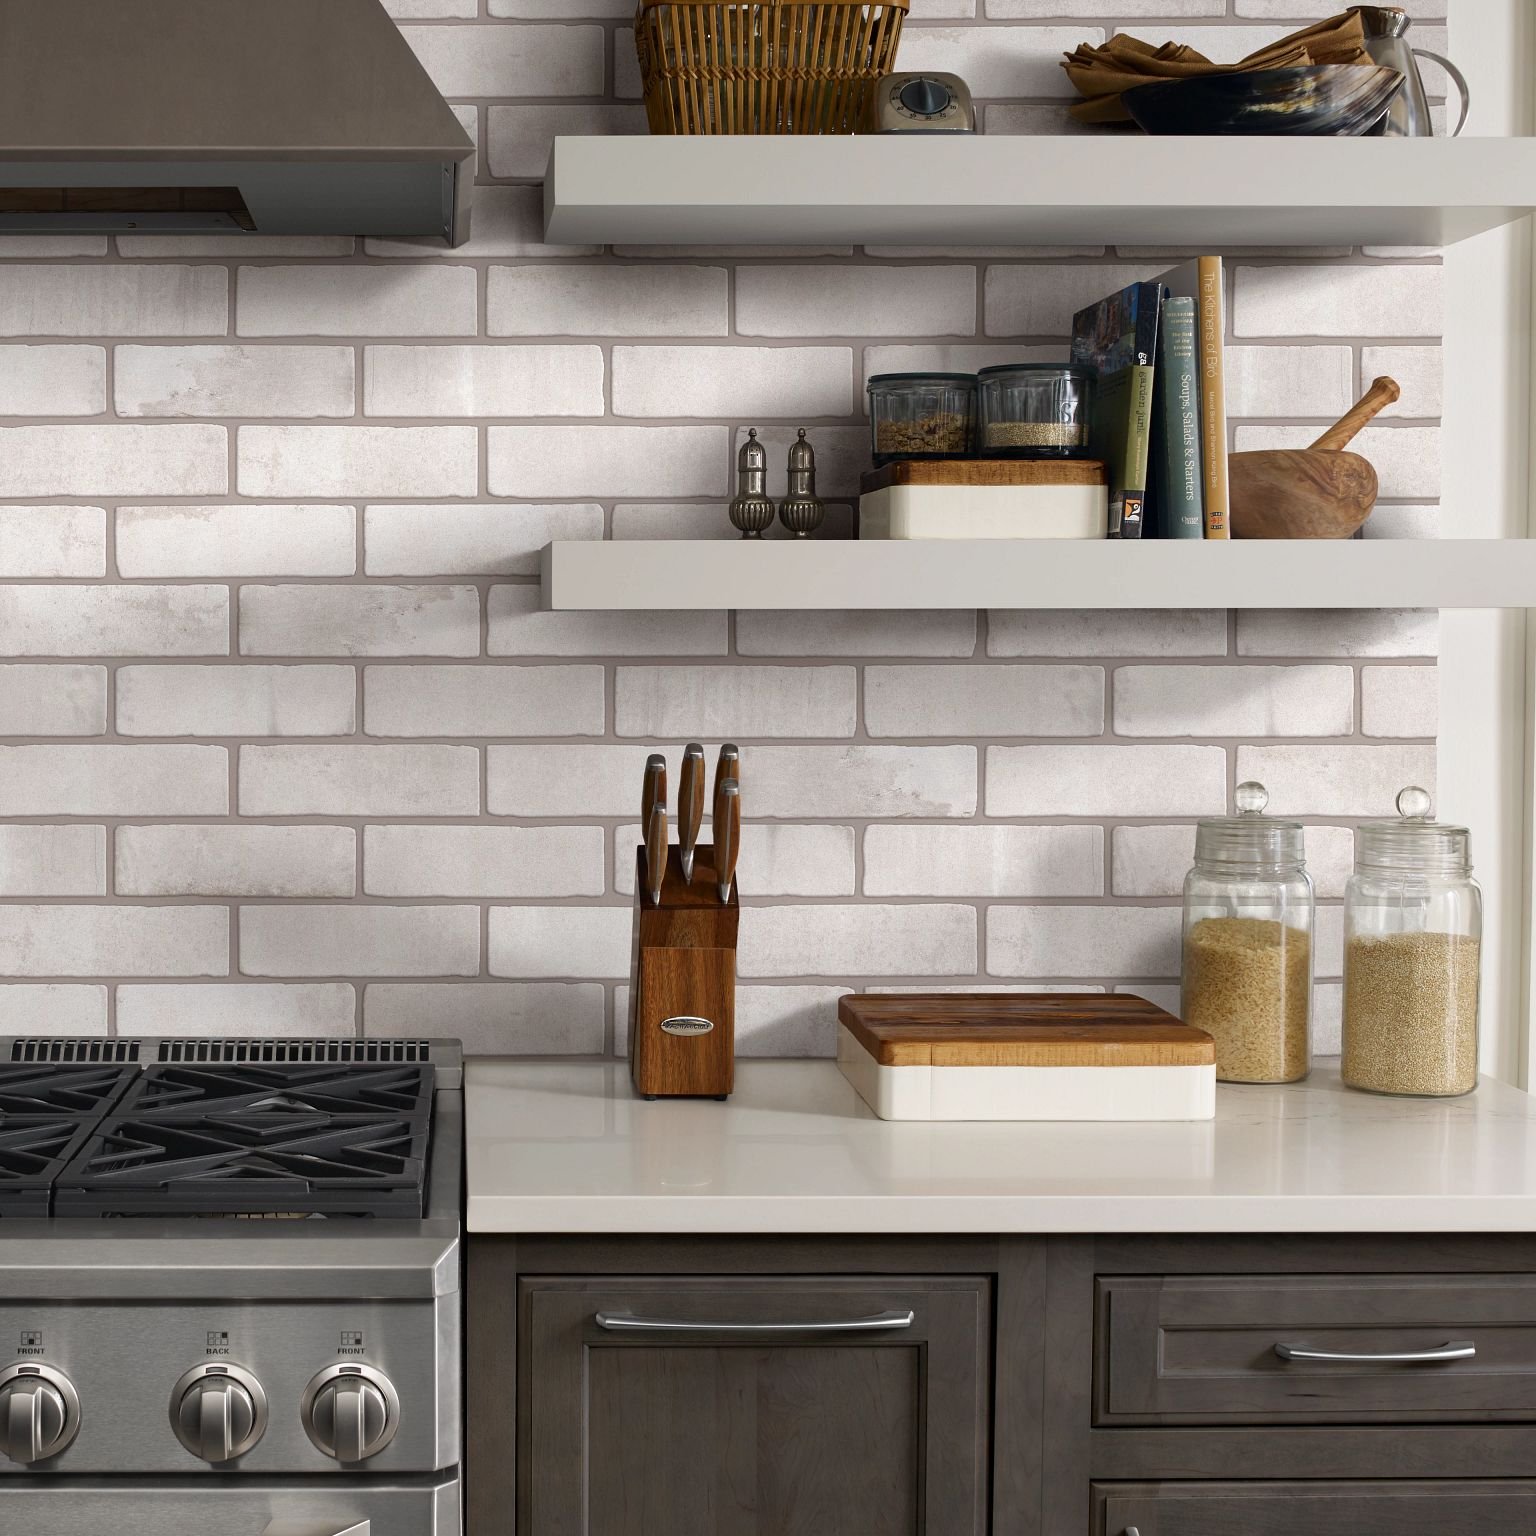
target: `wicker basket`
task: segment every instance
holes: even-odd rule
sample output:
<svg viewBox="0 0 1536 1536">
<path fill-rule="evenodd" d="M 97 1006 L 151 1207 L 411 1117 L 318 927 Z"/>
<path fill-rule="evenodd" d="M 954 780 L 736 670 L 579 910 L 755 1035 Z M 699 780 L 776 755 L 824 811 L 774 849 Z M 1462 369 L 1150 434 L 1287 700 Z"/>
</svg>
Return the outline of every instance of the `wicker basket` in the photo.
<svg viewBox="0 0 1536 1536">
<path fill-rule="evenodd" d="M 636 37 L 650 132 L 657 134 L 844 134 L 858 131 L 875 81 L 891 71 L 909 0 L 653 0 L 640 0 Z"/>
</svg>

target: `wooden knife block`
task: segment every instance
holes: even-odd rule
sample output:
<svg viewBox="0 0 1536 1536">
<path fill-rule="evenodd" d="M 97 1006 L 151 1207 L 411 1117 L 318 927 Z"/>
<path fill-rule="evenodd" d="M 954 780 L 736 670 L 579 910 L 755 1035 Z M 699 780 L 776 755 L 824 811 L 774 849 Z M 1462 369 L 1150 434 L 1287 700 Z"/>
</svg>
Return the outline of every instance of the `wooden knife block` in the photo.
<svg viewBox="0 0 1536 1536">
<path fill-rule="evenodd" d="M 683 1096 L 725 1098 L 732 1091 L 734 1080 L 734 1010 L 739 909 L 734 883 L 727 903 L 718 899 L 713 845 L 698 845 L 692 884 L 684 881 L 679 848 L 669 848 L 660 902 L 653 905 L 647 889 L 645 847 L 637 849 L 636 897 L 629 1032 L 629 1058 L 633 1085 L 644 1098 Z"/>
</svg>

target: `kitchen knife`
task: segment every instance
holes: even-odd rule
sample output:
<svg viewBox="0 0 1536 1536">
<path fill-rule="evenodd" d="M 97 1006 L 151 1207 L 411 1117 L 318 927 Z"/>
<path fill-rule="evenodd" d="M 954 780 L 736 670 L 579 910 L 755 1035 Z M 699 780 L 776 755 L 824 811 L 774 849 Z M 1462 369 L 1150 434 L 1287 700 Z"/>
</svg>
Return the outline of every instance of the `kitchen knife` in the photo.
<svg viewBox="0 0 1536 1536">
<path fill-rule="evenodd" d="M 714 810 L 713 831 L 718 894 L 722 903 L 728 902 L 731 894 L 740 842 L 741 817 L 740 786 L 736 779 L 728 778 L 717 782 Z"/>
<path fill-rule="evenodd" d="M 658 801 L 665 807 L 667 801 L 667 770 L 666 759 L 661 753 L 648 755 L 645 767 L 640 818 L 641 835 L 644 840 L 648 832 L 651 809 Z"/>
<path fill-rule="evenodd" d="M 741 780 L 741 752 L 737 745 L 728 742 L 722 745 L 717 764 L 715 783 L 717 793 L 721 783 L 727 779 L 735 779 L 739 784 Z"/>
<path fill-rule="evenodd" d="M 706 765 L 703 745 L 690 742 L 685 749 L 681 770 L 678 817 L 680 854 L 682 871 L 685 883 L 692 880 L 696 848 L 704 806 Z"/>
<path fill-rule="evenodd" d="M 661 896 L 668 851 L 667 807 L 664 801 L 658 800 L 651 808 L 645 823 L 645 836 L 647 880 L 652 905 L 659 905 Z"/>
</svg>

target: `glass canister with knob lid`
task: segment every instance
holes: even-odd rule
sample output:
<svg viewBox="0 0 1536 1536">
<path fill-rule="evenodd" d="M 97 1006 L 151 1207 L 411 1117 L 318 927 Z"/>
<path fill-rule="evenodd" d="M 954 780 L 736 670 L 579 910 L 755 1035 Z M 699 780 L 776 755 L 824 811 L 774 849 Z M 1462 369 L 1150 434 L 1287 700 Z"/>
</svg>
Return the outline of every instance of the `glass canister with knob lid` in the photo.
<svg viewBox="0 0 1536 1536">
<path fill-rule="evenodd" d="M 1469 829 L 1431 821 L 1431 796 L 1413 786 L 1398 795 L 1399 820 L 1364 824 L 1357 830 L 1355 870 L 1346 892 L 1342 1076 L 1349 1086 L 1376 1093 L 1444 1098 L 1467 1093 L 1476 1087 L 1482 908 L 1480 889 L 1471 874 Z"/>
<path fill-rule="evenodd" d="M 1249 782 L 1237 787 L 1235 816 L 1206 819 L 1197 825 L 1195 862 L 1184 885 L 1182 1007 L 1184 1022 L 1208 1032 L 1216 1043 L 1217 1079 L 1235 1083 L 1281 1083 L 1302 1080 L 1310 1070 L 1314 893 L 1305 862 L 1302 824 L 1263 815 L 1269 796 L 1262 785 Z"/>
</svg>

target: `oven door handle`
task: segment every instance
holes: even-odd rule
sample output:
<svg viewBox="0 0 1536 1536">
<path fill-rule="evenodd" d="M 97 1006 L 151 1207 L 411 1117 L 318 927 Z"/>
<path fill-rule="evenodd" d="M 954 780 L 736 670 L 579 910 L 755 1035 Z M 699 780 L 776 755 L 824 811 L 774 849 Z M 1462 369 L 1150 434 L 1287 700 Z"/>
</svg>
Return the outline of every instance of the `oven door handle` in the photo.
<svg viewBox="0 0 1536 1536">
<path fill-rule="evenodd" d="M 371 1536 L 371 1519 L 365 1519 L 341 1525 L 335 1520 L 277 1519 L 270 1522 L 263 1532 L 263 1536 Z"/>
</svg>

